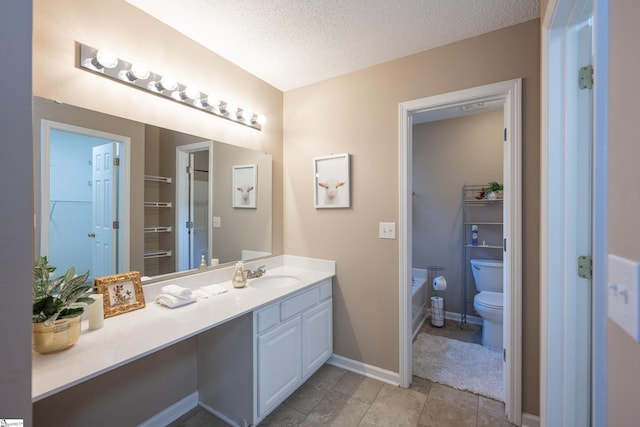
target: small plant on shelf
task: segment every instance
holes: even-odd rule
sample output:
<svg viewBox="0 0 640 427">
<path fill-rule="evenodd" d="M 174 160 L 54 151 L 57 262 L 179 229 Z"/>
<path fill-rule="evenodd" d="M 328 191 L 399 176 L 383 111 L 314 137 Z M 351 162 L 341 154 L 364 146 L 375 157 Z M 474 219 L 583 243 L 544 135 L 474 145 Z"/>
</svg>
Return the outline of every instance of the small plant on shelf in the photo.
<svg viewBox="0 0 640 427">
<path fill-rule="evenodd" d="M 484 191 L 487 193 L 492 192 L 502 191 L 504 186 L 496 181 L 491 181 L 485 189 Z"/>
<path fill-rule="evenodd" d="M 496 181 L 493 181 L 489 182 L 488 186 L 484 188 L 484 193 L 486 194 L 486 198 L 490 200 L 494 200 L 498 198 L 498 191 L 503 191 L 504 186 Z"/>
</svg>

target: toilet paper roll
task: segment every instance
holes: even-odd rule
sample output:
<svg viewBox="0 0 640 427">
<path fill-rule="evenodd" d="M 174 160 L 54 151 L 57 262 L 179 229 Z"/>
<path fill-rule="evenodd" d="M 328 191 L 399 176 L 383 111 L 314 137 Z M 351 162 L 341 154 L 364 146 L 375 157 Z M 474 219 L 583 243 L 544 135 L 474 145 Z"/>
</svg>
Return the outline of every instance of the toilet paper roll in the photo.
<svg viewBox="0 0 640 427">
<path fill-rule="evenodd" d="M 447 285 L 446 280 L 443 276 L 439 276 L 433 279 L 433 289 L 437 291 L 442 291 L 446 290 Z"/>
</svg>

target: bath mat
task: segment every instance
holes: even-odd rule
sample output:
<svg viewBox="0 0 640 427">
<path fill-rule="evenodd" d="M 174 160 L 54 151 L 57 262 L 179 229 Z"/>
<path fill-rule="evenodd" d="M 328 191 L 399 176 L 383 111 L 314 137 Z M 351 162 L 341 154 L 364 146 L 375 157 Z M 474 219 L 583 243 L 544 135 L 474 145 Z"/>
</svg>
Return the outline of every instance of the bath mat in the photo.
<svg viewBox="0 0 640 427">
<path fill-rule="evenodd" d="M 413 344 L 413 375 L 458 389 L 467 391 L 504 402 L 502 360 L 500 352 L 490 350 L 478 344 L 469 343 L 443 337 L 420 333 Z"/>
</svg>

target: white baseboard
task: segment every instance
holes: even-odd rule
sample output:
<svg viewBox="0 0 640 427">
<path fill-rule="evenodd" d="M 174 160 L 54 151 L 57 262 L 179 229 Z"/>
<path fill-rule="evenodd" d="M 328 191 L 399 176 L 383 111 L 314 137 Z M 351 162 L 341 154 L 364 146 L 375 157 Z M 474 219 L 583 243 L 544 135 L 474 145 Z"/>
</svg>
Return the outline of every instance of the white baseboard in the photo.
<svg viewBox="0 0 640 427">
<path fill-rule="evenodd" d="M 400 384 L 399 377 L 399 373 L 386 370 L 378 367 L 354 360 L 335 354 L 333 354 L 327 362 L 328 364 L 371 378 L 393 385 L 397 386 Z"/>
<path fill-rule="evenodd" d="M 536 416 L 530 414 L 524 413 L 522 415 L 522 427 L 540 427 L 540 417 Z"/>
<path fill-rule="evenodd" d="M 160 425 L 167 425 L 198 406 L 198 392 L 194 392 L 155 415 L 139 425 L 139 427 L 154 427 Z"/>
</svg>

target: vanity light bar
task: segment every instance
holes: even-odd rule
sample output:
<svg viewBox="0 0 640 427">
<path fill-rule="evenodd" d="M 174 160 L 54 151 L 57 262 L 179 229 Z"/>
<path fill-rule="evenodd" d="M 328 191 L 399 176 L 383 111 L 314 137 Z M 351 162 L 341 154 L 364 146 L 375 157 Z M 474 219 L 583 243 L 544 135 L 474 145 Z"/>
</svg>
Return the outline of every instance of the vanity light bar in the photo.
<svg viewBox="0 0 640 427">
<path fill-rule="evenodd" d="M 180 83 L 168 74 L 163 75 L 150 71 L 143 63 L 130 63 L 118 58 L 109 51 L 96 49 L 80 43 L 80 68 L 112 79 L 132 87 L 152 93 L 182 104 L 255 129 L 261 130 L 266 120 L 264 116 L 251 112 L 248 108 L 236 107 L 230 102 L 218 99 L 212 95 L 201 92 L 197 87 Z"/>
</svg>

